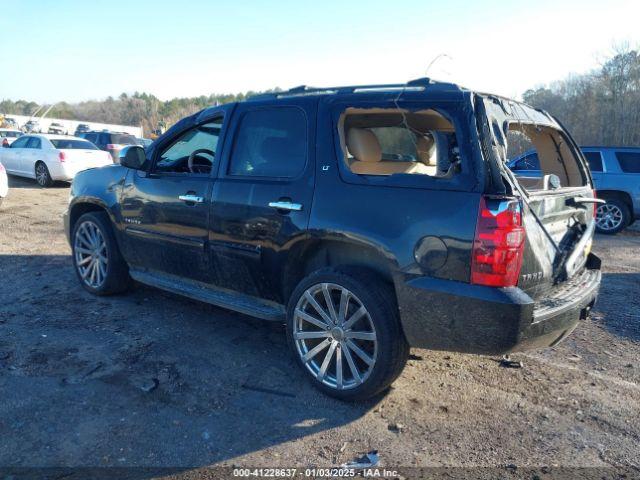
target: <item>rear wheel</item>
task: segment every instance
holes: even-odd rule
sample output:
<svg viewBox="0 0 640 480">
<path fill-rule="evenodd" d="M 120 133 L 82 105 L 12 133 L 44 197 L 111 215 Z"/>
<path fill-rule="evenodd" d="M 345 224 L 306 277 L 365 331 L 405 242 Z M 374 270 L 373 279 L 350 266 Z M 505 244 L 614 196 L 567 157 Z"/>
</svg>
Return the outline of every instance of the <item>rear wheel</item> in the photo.
<svg viewBox="0 0 640 480">
<path fill-rule="evenodd" d="M 363 269 L 343 269 L 325 268 L 314 273 L 302 280 L 293 293 L 289 302 L 287 316 L 287 334 L 294 356 L 313 384 L 328 395 L 345 400 L 362 400 L 377 394 L 384 390 L 398 377 L 405 365 L 409 354 L 409 348 L 400 326 L 398 311 L 394 300 L 393 289 L 378 278 L 375 274 Z"/>
<path fill-rule="evenodd" d="M 48 168 L 44 162 L 40 161 L 35 164 L 35 174 L 37 183 L 42 187 L 49 187 L 54 183 L 49 172 Z"/>
<path fill-rule="evenodd" d="M 128 272 L 128 267 L 121 255 L 107 215 L 101 212 L 91 212 L 83 215 L 78 219 L 73 229 L 72 240 L 72 256 L 76 273 L 83 287 L 91 293 L 98 295 L 106 295 L 126 291 L 130 286 L 132 282 Z"/>
<path fill-rule="evenodd" d="M 598 232 L 608 234 L 615 234 L 621 231 L 630 223 L 630 211 L 626 203 L 616 198 L 606 199 L 606 204 L 599 205 L 596 212 L 596 228 Z"/>
</svg>

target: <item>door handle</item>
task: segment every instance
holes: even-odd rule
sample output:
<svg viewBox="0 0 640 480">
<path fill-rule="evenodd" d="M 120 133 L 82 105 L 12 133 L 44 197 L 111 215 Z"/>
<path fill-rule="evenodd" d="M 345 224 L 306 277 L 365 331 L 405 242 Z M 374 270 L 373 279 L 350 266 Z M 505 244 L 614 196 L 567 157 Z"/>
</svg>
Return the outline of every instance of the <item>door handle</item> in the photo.
<svg viewBox="0 0 640 480">
<path fill-rule="evenodd" d="M 296 211 L 302 211 L 302 204 L 290 202 L 291 201 L 275 201 L 273 202 L 269 202 L 268 206 L 275 209 L 279 210 Z"/>
<path fill-rule="evenodd" d="M 186 195 L 182 195 L 178 196 L 178 199 L 185 202 L 190 203 L 201 203 L 205 202 L 203 197 L 189 194 L 184 194 Z"/>
</svg>

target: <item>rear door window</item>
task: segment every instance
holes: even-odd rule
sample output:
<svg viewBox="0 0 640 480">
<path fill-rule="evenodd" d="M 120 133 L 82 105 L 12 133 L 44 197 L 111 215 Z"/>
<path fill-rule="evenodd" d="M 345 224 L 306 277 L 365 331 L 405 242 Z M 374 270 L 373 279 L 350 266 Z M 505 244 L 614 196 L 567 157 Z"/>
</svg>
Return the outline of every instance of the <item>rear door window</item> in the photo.
<svg viewBox="0 0 640 480">
<path fill-rule="evenodd" d="M 602 157 L 600 152 L 583 152 L 584 155 L 589 165 L 591 172 L 603 172 L 603 166 Z"/>
<path fill-rule="evenodd" d="M 40 139 L 35 137 L 31 137 L 28 142 L 26 146 L 26 148 L 35 149 L 40 149 L 41 147 L 41 141 Z"/>
<path fill-rule="evenodd" d="M 620 165 L 622 171 L 626 173 L 640 173 L 640 152 L 630 152 L 616 151 L 615 154 L 618 161 Z"/>
<path fill-rule="evenodd" d="M 271 107 L 247 112 L 242 118 L 236 134 L 228 171 L 228 175 L 244 176 L 293 178 L 299 175 L 305 167 L 307 158 L 307 123 L 306 116 L 303 111 L 295 107 Z"/>
</svg>

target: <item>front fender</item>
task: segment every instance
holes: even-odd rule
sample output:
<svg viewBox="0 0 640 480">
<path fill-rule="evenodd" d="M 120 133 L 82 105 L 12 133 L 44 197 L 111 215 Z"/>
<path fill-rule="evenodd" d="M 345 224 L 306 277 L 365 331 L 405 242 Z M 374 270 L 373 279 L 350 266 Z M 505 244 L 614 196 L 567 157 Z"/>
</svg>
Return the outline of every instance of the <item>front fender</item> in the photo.
<svg viewBox="0 0 640 480">
<path fill-rule="evenodd" d="M 74 223 L 79 216 L 88 211 L 103 210 L 108 214 L 113 225 L 117 240 L 120 242 L 122 219 L 120 205 L 120 198 L 123 185 L 129 170 L 118 165 L 81 171 L 74 179 L 71 186 L 69 204 L 65 217 L 65 231 L 69 240 Z"/>
</svg>

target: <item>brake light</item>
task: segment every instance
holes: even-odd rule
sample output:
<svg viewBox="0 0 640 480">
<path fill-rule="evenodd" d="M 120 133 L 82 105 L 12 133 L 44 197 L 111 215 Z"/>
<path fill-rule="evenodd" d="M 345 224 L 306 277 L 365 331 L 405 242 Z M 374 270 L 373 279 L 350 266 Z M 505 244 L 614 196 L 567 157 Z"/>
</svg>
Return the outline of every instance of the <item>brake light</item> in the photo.
<svg viewBox="0 0 640 480">
<path fill-rule="evenodd" d="M 471 278 L 471 283 L 479 285 L 502 287 L 509 287 L 517 284 L 522 264 L 525 236 L 525 230 L 522 224 L 522 214 L 520 202 L 514 199 L 494 199 L 481 197 L 476 229 L 472 253 Z"/>
<path fill-rule="evenodd" d="M 120 145 L 116 144 L 107 144 L 106 147 L 107 150 L 115 150 L 120 148 Z"/>
<path fill-rule="evenodd" d="M 66 156 L 65 152 L 60 151 L 58 155 L 60 163 L 61 162 L 65 162 L 66 158 Z"/>
</svg>

